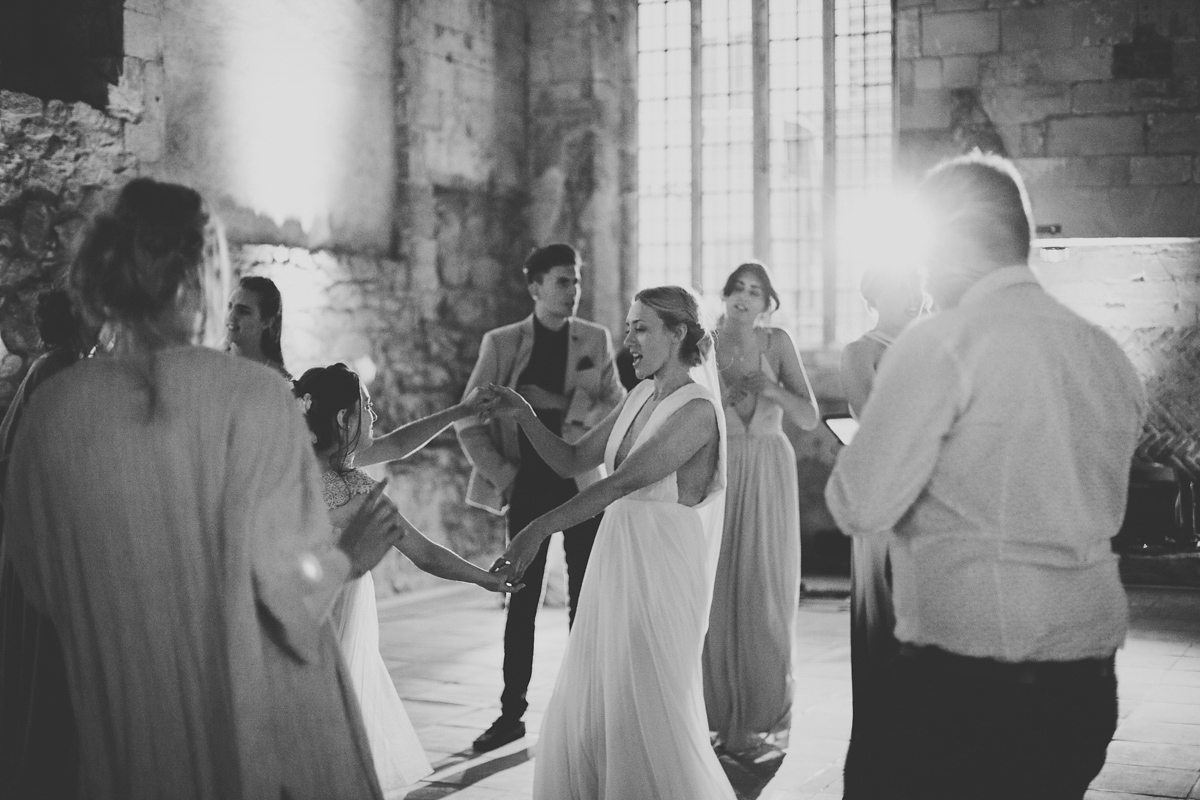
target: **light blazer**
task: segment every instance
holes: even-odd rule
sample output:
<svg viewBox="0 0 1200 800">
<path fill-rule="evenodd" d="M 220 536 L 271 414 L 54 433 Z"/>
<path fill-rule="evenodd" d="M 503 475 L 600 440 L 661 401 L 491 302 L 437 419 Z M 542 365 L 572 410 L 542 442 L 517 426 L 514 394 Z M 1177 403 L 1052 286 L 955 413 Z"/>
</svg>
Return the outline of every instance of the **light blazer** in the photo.
<svg viewBox="0 0 1200 800">
<path fill-rule="evenodd" d="M 603 326 L 575 317 L 570 317 L 564 393 L 569 400 L 562 431 L 564 440 L 575 442 L 604 419 L 621 401 L 625 393 L 617 374 L 609 331 Z M 505 513 L 511 495 L 513 466 L 519 467 L 518 424 L 508 417 L 485 425 L 473 417 L 454 423 L 460 444 L 473 467 L 468 486 L 466 503 L 499 515 Z M 464 397 L 476 387 L 494 383 L 516 389 L 519 377 L 528 364 L 532 353 L 534 334 L 533 315 L 521 321 L 489 331 L 483 338 L 478 358 L 464 392 Z M 575 478 L 581 489 L 603 477 L 603 466 Z"/>
</svg>

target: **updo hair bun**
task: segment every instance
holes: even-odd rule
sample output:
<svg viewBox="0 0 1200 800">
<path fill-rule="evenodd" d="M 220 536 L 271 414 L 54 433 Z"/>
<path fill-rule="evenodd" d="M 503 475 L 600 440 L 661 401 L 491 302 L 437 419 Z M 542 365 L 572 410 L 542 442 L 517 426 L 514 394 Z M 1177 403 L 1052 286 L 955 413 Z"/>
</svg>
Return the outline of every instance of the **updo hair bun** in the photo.
<svg viewBox="0 0 1200 800">
<path fill-rule="evenodd" d="M 654 310 L 667 327 L 676 328 L 681 325 L 687 327 L 680 346 L 679 358 L 688 367 L 698 366 L 712 347 L 712 337 L 701 321 L 700 304 L 694 293 L 686 288 L 678 286 L 662 286 L 642 290 L 635 295 L 635 300 Z"/>
<path fill-rule="evenodd" d="M 337 413 L 354 409 L 360 401 L 360 380 L 357 374 L 341 362 L 329 366 L 311 368 L 293 382 L 293 394 L 299 399 L 309 398 L 304 416 L 314 440 L 315 448 L 320 451 L 336 448 L 334 455 L 342 458 L 352 451 L 357 442 L 359 431 L 349 438 L 341 431 L 337 422 Z"/>
<path fill-rule="evenodd" d="M 174 305 L 182 288 L 201 288 L 208 217 L 200 194 L 187 187 L 139 177 L 127 183 L 120 192 L 114 206 L 94 217 L 69 272 L 69 284 L 83 311 L 95 322 L 114 320 L 133 322 L 153 319 Z"/>
</svg>

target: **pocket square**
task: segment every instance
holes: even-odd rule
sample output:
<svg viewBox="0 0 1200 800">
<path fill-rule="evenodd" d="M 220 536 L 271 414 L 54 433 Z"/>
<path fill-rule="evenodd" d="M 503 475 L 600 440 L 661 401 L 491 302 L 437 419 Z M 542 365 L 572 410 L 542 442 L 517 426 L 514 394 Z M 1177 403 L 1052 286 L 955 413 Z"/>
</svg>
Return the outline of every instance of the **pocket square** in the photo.
<svg viewBox="0 0 1200 800">
<path fill-rule="evenodd" d="M 585 356 L 579 360 L 576 367 L 577 371 L 587 370 L 592 368 L 596 365 L 590 356 Z"/>
</svg>

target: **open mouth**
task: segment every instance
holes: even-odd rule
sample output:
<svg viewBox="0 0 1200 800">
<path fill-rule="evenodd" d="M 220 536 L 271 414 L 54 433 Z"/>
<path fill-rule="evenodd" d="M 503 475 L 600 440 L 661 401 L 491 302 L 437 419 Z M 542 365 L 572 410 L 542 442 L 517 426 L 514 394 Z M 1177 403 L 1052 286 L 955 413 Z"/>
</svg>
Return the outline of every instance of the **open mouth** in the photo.
<svg viewBox="0 0 1200 800">
<path fill-rule="evenodd" d="M 641 361 L 643 357 L 639 354 L 631 354 L 632 358 L 632 364 L 636 367 Z"/>
</svg>

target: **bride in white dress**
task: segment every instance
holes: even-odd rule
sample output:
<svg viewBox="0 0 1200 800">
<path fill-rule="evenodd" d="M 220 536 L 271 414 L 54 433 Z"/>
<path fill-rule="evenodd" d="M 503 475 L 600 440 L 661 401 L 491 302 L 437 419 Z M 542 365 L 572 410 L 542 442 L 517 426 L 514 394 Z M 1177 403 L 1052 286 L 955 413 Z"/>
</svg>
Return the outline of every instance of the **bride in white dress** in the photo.
<svg viewBox="0 0 1200 800">
<path fill-rule="evenodd" d="M 604 510 L 564 661 L 540 731 L 533 790 L 534 800 L 733 800 L 734 792 L 710 745 L 702 689 L 701 658 L 723 522 L 725 459 L 724 420 L 710 350 L 711 339 L 700 324 L 696 297 L 681 287 L 659 287 L 638 293 L 627 316 L 625 340 L 641 382 L 604 422 L 572 446 L 542 427 L 526 402 L 511 390 L 493 386 L 495 413 L 512 413 L 545 461 L 566 478 L 605 463 L 609 476 L 533 522 L 516 537 L 497 566 L 520 576 L 544 539 Z"/>
</svg>

